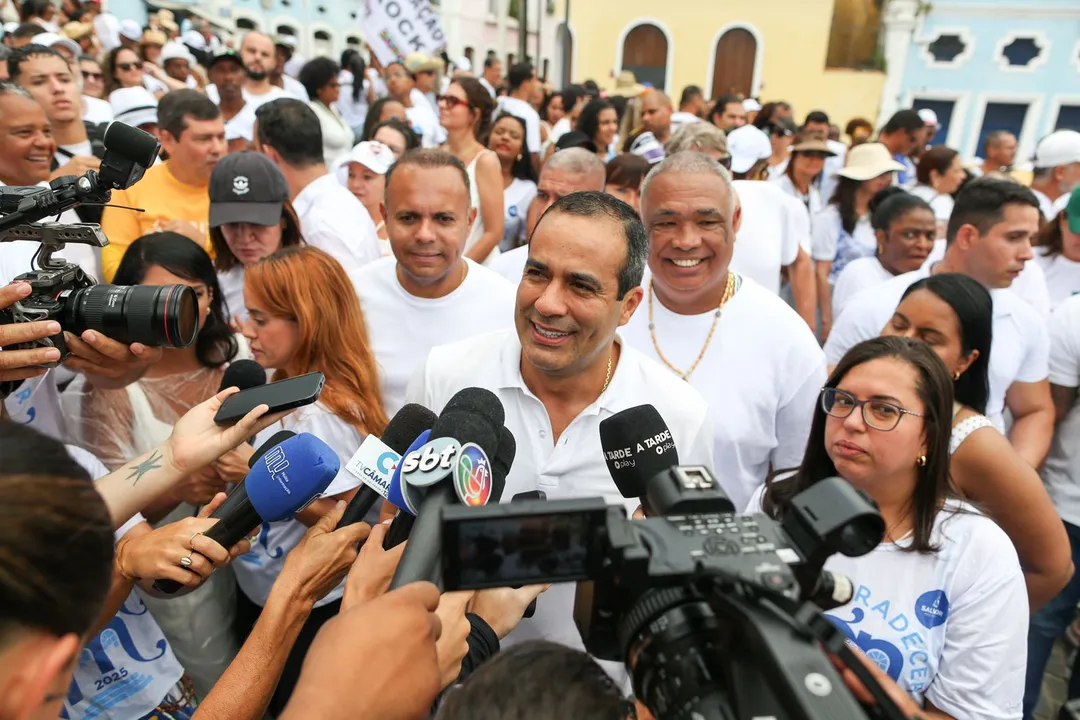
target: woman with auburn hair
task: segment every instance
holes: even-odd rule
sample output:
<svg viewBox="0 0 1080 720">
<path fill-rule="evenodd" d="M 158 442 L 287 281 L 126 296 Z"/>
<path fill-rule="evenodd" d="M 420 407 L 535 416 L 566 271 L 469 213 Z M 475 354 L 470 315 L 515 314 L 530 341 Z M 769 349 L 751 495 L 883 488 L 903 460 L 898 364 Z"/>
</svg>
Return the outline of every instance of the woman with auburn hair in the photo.
<svg viewBox="0 0 1080 720">
<path fill-rule="evenodd" d="M 256 361 L 273 371 L 273 381 L 318 371 L 326 376 L 319 402 L 302 408 L 261 432 L 254 443 L 256 448 L 280 430 L 311 433 L 328 444 L 340 457 L 341 470 L 321 497 L 289 520 L 263 523 L 249 553 L 233 564 L 241 592 L 238 622 L 243 629 L 251 628 L 265 604 L 290 550 L 298 544 L 308 528 L 340 500 L 349 500 L 361 483 L 344 466 L 368 434 L 381 435 L 388 422 L 380 394 L 375 361 L 358 298 L 345 271 L 329 254 L 311 246 L 285 248 L 245 269 L 244 296 L 249 318 L 242 327 Z M 343 582 L 315 605 L 290 655 L 269 709 L 275 716 L 281 713 L 298 678 L 302 661 L 318 629 L 339 611 L 343 589 Z"/>
</svg>

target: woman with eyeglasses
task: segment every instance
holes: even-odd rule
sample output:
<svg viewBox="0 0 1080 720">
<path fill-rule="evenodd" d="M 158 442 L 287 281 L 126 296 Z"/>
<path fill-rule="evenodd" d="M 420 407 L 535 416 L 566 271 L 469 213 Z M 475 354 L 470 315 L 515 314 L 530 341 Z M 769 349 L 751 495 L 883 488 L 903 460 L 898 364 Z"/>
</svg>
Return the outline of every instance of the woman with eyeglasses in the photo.
<svg viewBox="0 0 1080 720">
<path fill-rule="evenodd" d="M 790 154 L 791 148 L 796 139 L 797 128 L 791 119 L 781 115 L 774 122 L 770 124 L 766 130 L 769 136 L 772 152 L 767 161 L 768 180 L 773 180 L 783 176 L 791 160 Z"/>
<path fill-rule="evenodd" d="M 823 202 L 817 182 L 823 171 L 826 159 L 835 155 L 824 140 L 811 137 L 791 147 L 790 160 L 781 175 L 771 178 L 781 190 L 799 200 L 807 208 L 811 221 L 823 208 Z"/>
<path fill-rule="evenodd" d="M 106 55 L 104 69 L 104 79 L 106 95 L 111 96 L 114 91 L 121 88 L 142 87 L 146 88 L 159 100 L 167 92 L 167 88 L 146 73 L 143 59 L 135 51 L 129 48 L 121 47 L 115 49 Z"/>
<path fill-rule="evenodd" d="M 926 201 L 897 187 L 890 187 L 879 192 L 871 200 L 868 206 L 871 227 L 877 241 L 876 254 L 852 260 L 840 274 L 832 294 L 832 311 L 837 318 L 853 297 L 866 288 L 879 284 L 895 276 L 920 269 L 933 250 L 936 236 L 936 225 L 933 211 Z"/>
<path fill-rule="evenodd" d="M 326 57 L 318 57 L 304 64 L 300 71 L 298 79 L 305 88 L 309 98 L 309 105 L 319 119 L 323 141 L 324 162 L 329 168 L 340 157 L 349 151 L 353 144 L 353 131 L 337 109 L 336 104 L 340 98 L 341 91 L 339 79 L 340 69 L 336 62 Z"/>
<path fill-rule="evenodd" d="M 1073 572 L 1068 538 L 1037 472 L 1015 452 L 1008 440 L 984 415 L 989 391 L 989 355 L 992 341 L 993 303 L 989 291 L 969 276 L 948 272 L 917 281 L 908 288 L 881 336 L 905 337 L 923 341 L 940 357 L 953 380 L 954 401 L 951 425 L 949 474 L 955 491 L 978 505 L 1010 536 L 1019 556 L 1028 589 L 1029 604 L 1033 612 L 1057 594 Z"/>
<path fill-rule="evenodd" d="M 465 164 L 470 184 L 471 203 L 477 214 L 465 243 L 465 256 L 479 263 L 489 262 L 499 255 L 499 245 L 504 232 L 502 167 L 498 155 L 484 147 L 491 129 L 494 103 L 489 93 L 475 78 L 459 78 L 450 84 L 444 94 L 438 97 L 439 121 L 448 135 L 444 148 Z"/>
<path fill-rule="evenodd" d="M 885 537 L 875 550 L 857 559 L 834 554 L 826 563 L 826 569 L 849 577 L 856 589 L 851 603 L 826 613 L 839 629 L 908 696 L 900 708 L 908 717 L 949 718 L 1018 718 L 1023 694 L 1028 603 L 1021 566 L 1009 537 L 991 520 L 951 494 L 949 483 L 949 444 L 952 433 L 953 383 L 943 362 L 925 342 L 886 336 L 857 344 L 841 359 L 821 392 L 802 465 L 793 476 L 768 482 L 753 498 L 750 506 L 780 520 L 798 493 L 826 478 L 837 475 L 875 500 L 885 522 Z"/>
<path fill-rule="evenodd" d="M 102 66 L 100 62 L 94 57 L 87 55 L 83 55 L 79 57 L 79 67 L 83 82 L 83 94 L 90 97 L 101 99 L 105 99 L 105 80 Z"/>
</svg>

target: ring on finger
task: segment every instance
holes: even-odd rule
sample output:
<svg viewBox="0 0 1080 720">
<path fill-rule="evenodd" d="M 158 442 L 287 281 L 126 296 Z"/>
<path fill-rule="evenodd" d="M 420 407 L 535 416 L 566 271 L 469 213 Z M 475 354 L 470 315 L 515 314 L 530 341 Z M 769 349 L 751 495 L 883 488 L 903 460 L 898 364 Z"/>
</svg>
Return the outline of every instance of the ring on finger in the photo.
<svg viewBox="0 0 1080 720">
<path fill-rule="evenodd" d="M 179 562 L 182 567 L 188 569 L 192 564 L 192 555 L 193 551 L 186 556 L 181 558 Z"/>
<path fill-rule="evenodd" d="M 196 532 L 190 537 L 189 542 L 189 547 L 194 553 L 195 549 L 193 544 L 195 537 L 204 534 L 201 532 Z"/>
</svg>

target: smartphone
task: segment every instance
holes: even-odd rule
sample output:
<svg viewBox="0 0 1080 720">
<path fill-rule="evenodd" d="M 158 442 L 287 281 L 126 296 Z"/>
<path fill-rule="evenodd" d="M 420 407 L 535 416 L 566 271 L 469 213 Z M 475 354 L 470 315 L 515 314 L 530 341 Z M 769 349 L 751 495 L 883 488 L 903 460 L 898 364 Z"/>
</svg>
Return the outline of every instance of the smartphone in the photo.
<svg viewBox="0 0 1080 720">
<path fill-rule="evenodd" d="M 271 413 L 279 412 L 315 403 L 319 399 L 325 380 L 323 373 L 314 372 L 243 390 L 228 397 L 224 402 L 214 418 L 215 423 L 222 426 L 235 424 L 257 406 L 264 404 L 268 405 Z"/>
<path fill-rule="evenodd" d="M 603 559 L 608 507 L 601 498 L 557 501 L 536 500 L 478 507 L 451 506 L 443 509 L 442 558 L 442 575 L 445 590 L 463 590 L 580 581 L 595 576 Z"/>
</svg>

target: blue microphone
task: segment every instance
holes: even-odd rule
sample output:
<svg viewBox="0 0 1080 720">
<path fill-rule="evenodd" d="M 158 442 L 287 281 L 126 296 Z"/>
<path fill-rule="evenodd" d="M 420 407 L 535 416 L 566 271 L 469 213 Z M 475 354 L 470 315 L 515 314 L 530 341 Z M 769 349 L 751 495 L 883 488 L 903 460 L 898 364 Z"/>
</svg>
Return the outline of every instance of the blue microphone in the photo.
<svg viewBox="0 0 1080 720">
<path fill-rule="evenodd" d="M 204 534 L 228 550 L 262 523 L 289 519 L 320 497 L 339 472 L 340 461 L 335 451 L 320 439 L 307 432 L 291 436 L 267 450 L 251 469 L 243 481 L 231 491 L 225 501 L 210 517 L 219 521 Z M 172 580 L 159 580 L 153 584 L 156 590 L 167 593 L 175 593 L 184 586 Z"/>
</svg>

